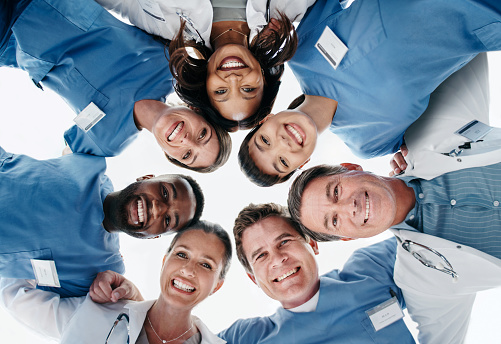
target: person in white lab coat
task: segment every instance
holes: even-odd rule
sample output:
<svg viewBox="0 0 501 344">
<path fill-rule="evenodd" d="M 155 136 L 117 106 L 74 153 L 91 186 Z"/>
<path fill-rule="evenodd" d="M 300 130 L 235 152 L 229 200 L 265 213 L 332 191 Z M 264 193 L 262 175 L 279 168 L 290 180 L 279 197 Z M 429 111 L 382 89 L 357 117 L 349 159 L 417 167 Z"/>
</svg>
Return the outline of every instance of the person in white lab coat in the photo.
<svg viewBox="0 0 501 344">
<path fill-rule="evenodd" d="M 223 228 L 216 224 L 201 221 L 174 236 L 165 256 L 160 278 L 161 292 L 158 299 L 147 301 L 116 301 L 121 298 L 143 299 L 137 288 L 122 276 L 110 271 L 101 274 L 96 280 L 87 297 L 60 298 L 58 294 L 37 289 L 31 280 L 0 279 L 0 302 L 16 319 L 43 335 L 58 340 L 62 343 L 147 343 L 221 344 L 226 343 L 210 332 L 200 319 L 191 315 L 191 310 L 199 303 L 219 289 L 222 285 L 231 260 L 232 249 L 228 234 Z M 115 301 L 102 304 L 95 303 L 92 299 L 102 302 Z"/>
</svg>

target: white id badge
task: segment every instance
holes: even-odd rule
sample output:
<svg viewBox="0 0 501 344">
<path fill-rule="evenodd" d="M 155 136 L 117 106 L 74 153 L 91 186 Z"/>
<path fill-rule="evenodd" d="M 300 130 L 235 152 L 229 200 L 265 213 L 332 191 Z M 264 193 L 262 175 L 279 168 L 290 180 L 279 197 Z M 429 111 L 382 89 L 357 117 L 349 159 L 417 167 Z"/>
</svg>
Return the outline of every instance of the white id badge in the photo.
<svg viewBox="0 0 501 344">
<path fill-rule="evenodd" d="M 338 67 L 348 50 L 346 46 L 334 33 L 329 27 L 325 27 L 324 31 L 315 45 L 318 50 L 323 56 L 331 65 L 335 70 Z"/>
<path fill-rule="evenodd" d="M 150 16 L 151 17 L 159 21 L 165 22 L 165 18 L 162 12 L 158 3 L 154 0 L 137 0 L 144 12 Z"/>
<path fill-rule="evenodd" d="M 87 132 L 103 118 L 103 117 L 107 115 L 92 102 L 84 109 L 83 109 L 78 116 L 74 118 L 74 121 L 80 129 L 81 129 L 85 132 Z"/>
<path fill-rule="evenodd" d="M 31 262 L 34 272 L 37 283 L 40 286 L 56 287 L 60 287 L 57 271 L 55 266 L 55 262 L 52 260 L 43 260 L 31 259 Z"/>
<path fill-rule="evenodd" d="M 473 120 L 455 132 L 455 133 L 464 137 L 474 142 L 478 141 L 482 138 L 493 129 L 493 128 L 477 120 Z"/>
<path fill-rule="evenodd" d="M 370 319 L 375 330 L 378 331 L 383 328 L 403 318 L 404 315 L 396 297 L 392 297 L 392 298 L 386 301 L 367 311 L 366 312 Z"/>
</svg>

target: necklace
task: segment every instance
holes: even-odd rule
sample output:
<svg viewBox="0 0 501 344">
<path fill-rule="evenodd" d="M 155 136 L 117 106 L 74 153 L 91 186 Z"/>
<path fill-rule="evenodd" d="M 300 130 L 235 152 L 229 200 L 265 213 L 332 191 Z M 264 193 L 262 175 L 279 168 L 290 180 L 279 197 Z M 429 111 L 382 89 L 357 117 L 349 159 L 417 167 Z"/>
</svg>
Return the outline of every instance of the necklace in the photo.
<svg viewBox="0 0 501 344">
<path fill-rule="evenodd" d="M 237 30 L 231 28 L 229 29 L 228 29 L 217 36 L 213 39 L 212 38 L 212 42 L 214 42 L 223 35 L 227 33 L 228 32 L 229 32 L 233 31 L 238 33 L 245 37 L 247 39 L 248 36 L 245 34 Z"/>
<path fill-rule="evenodd" d="M 161 339 L 153 327 L 153 326 L 148 316 L 148 314 L 146 317 L 150 326 L 154 333 L 161 342 L 165 344 L 176 340 L 180 338 L 190 331 L 193 327 L 194 325 L 193 321 L 191 327 L 186 331 L 177 337 L 171 340 L 165 340 Z"/>
</svg>

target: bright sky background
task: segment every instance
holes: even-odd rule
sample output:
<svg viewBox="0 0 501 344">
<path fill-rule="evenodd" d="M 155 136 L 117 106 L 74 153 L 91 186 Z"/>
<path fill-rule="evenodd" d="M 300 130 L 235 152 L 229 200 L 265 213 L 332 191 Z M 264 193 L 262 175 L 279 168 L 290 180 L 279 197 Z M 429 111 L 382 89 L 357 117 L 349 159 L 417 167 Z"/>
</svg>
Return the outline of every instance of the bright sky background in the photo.
<svg viewBox="0 0 501 344">
<path fill-rule="evenodd" d="M 178 168 L 167 162 L 151 134 L 145 130 L 124 153 L 117 157 L 108 159 L 108 174 L 112 180 L 116 190 L 122 189 L 136 178 L 145 174 L 182 173 L 192 175 L 202 186 L 206 199 L 206 204 L 203 219 L 219 223 L 231 233 L 234 218 L 242 208 L 251 202 L 255 203 L 274 202 L 285 205 L 290 182 L 270 188 L 259 188 L 247 180 L 241 173 L 236 159 L 238 148 L 246 132 L 232 133 L 233 151 L 227 164 L 215 173 L 202 175 Z M 64 147 L 62 133 L 73 124 L 74 113 L 57 95 L 49 90 L 42 91 L 35 87 L 25 72 L 4 68 L 0 69 L 0 94 L 1 106 L 0 145 L 8 152 L 26 154 L 39 159 L 58 157 Z M 192 312 L 200 317 L 214 333 L 227 327 L 238 318 L 273 314 L 279 304 L 270 299 L 248 279 L 238 261 L 235 259 L 222 289 L 201 304 Z M 154 240 L 140 240 L 121 235 L 121 251 L 124 257 L 127 271 L 126 276 L 138 285 L 146 299 L 156 298 L 159 293 L 159 277 L 162 258 L 172 236 L 167 236 Z M 498 327 L 500 322 L 501 296 L 500 288 L 492 291 L 479 294 L 472 317 L 468 343 L 499 343 Z M 354 157 L 344 145 L 331 132 L 325 132 L 319 140 L 316 151 L 307 167 L 322 163 L 358 162 L 367 170 L 384 175 L 388 173 L 390 156 L 365 161 Z M 349 242 L 321 243 L 318 259 L 321 273 L 340 268 L 354 250 L 386 238 L 390 235 L 383 234 L 375 238 L 357 240 Z M 13 343 L 48 343 L 13 320 L 4 310 L 0 308 L 0 331 L 2 342 Z M 501 127 L 501 82 L 494 77 L 501 75 L 501 53 L 490 54 L 491 96 L 491 124 Z M 299 87 L 292 74 L 287 69 L 274 111 L 285 109 L 290 101 L 300 94 Z"/>
</svg>

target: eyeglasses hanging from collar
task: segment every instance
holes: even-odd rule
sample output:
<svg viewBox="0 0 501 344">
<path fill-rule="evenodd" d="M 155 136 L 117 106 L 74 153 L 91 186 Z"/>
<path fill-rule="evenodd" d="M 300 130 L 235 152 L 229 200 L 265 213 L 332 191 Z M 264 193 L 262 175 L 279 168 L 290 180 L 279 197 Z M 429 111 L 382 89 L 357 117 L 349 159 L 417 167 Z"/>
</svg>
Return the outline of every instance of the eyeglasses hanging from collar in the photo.
<svg viewBox="0 0 501 344">
<path fill-rule="evenodd" d="M 447 259 L 441 253 L 430 247 L 408 240 L 403 241 L 397 237 L 398 240 L 401 244 L 404 249 L 425 266 L 447 274 L 451 276 L 453 280 L 453 283 L 456 283 L 458 278 L 458 273 L 454 271 L 453 267 Z M 434 254 L 439 257 L 442 261 L 435 264 L 427 259 L 413 248 L 413 245 L 426 250 Z"/>
</svg>

